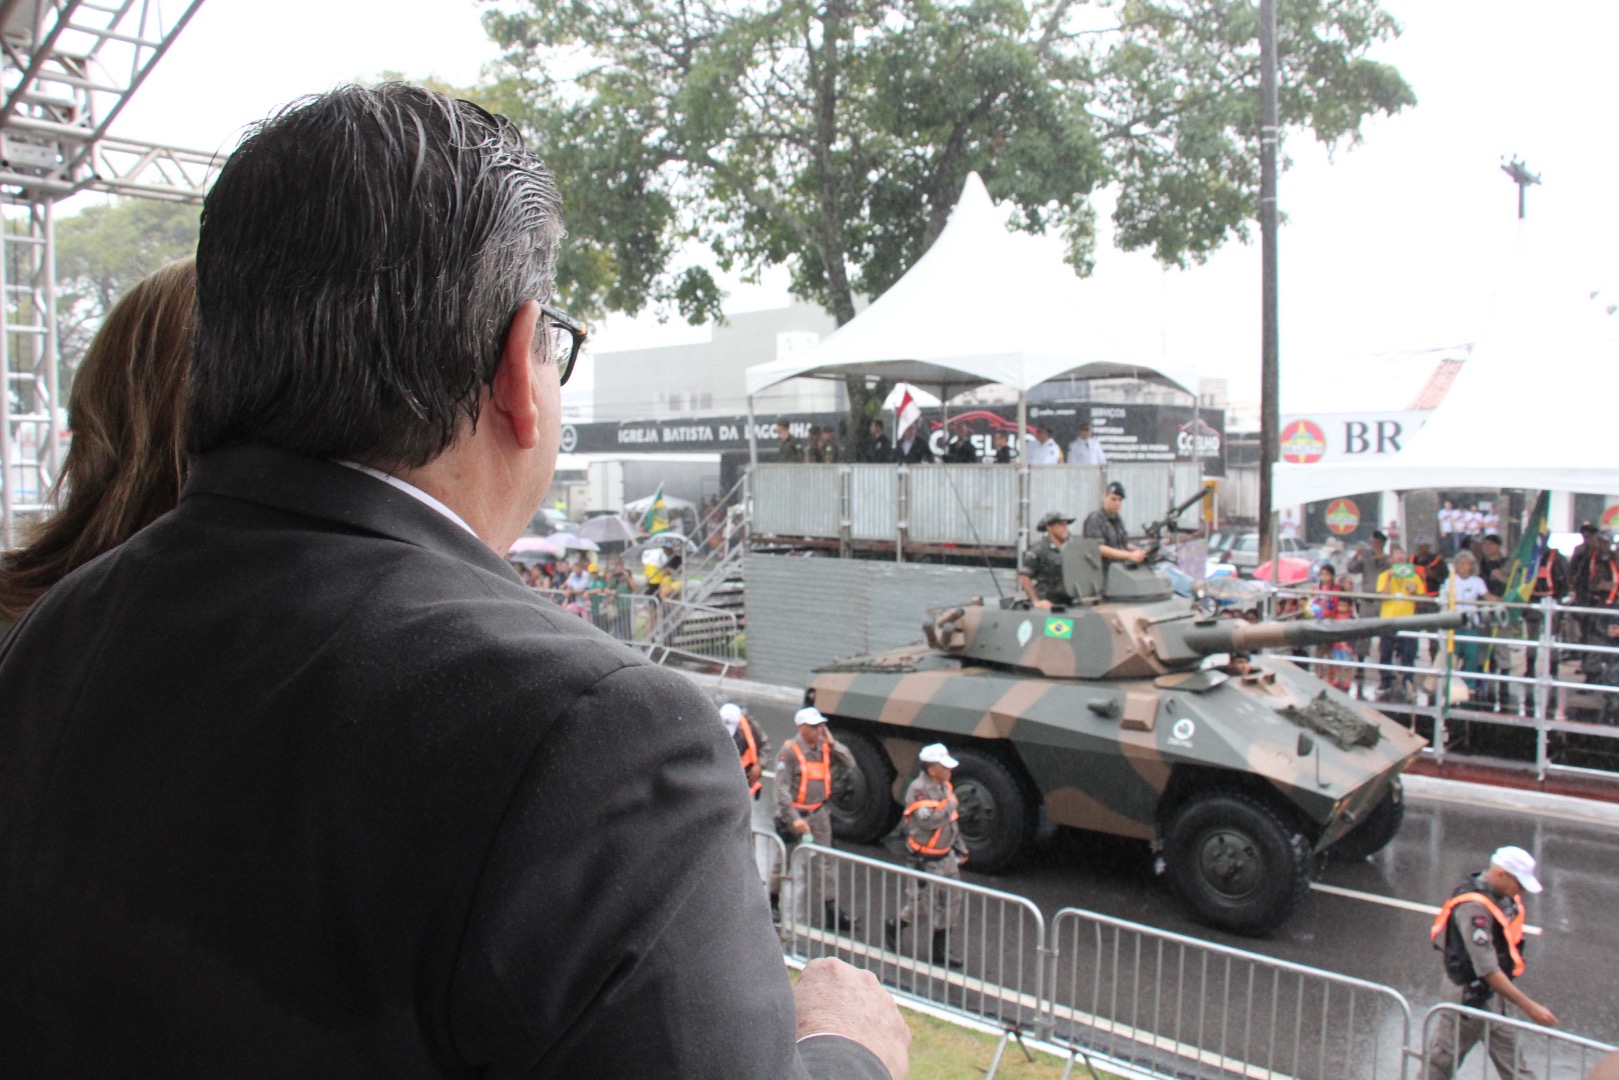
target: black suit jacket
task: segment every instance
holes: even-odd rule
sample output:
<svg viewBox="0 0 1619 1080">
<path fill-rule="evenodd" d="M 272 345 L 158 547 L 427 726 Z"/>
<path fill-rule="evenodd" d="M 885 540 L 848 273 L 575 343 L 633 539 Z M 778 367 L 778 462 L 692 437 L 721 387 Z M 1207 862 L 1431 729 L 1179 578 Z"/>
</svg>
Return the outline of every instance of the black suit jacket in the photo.
<svg viewBox="0 0 1619 1080">
<path fill-rule="evenodd" d="M 748 843 L 749 802 L 731 743 L 711 706 L 686 683 L 535 595 L 478 539 L 404 493 L 356 471 L 259 447 L 235 447 L 200 460 L 177 510 L 55 587 L 0 644 L 0 1075 L 207 1077 L 765 1077 L 810 1075 L 794 1047 L 793 1002 Z M 815 1040 L 816 1075 L 887 1076 L 871 1054 L 847 1040 Z"/>
</svg>

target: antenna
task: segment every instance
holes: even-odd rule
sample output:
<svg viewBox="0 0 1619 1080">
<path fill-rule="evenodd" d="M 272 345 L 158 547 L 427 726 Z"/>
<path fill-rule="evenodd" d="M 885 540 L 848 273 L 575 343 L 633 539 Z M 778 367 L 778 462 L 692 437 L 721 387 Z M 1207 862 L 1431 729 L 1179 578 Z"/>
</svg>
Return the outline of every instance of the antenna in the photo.
<svg viewBox="0 0 1619 1080">
<path fill-rule="evenodd" d="M 1005 599 L 1006 595 L 999 582 L 995 569 L 984 550 L 984 545 L 976 529 L 970 513 L 955 483 L 952 471 L 947 466 L 944 471 L 952 491 L 969 528 L 1000 599 Z"/>
</svg>

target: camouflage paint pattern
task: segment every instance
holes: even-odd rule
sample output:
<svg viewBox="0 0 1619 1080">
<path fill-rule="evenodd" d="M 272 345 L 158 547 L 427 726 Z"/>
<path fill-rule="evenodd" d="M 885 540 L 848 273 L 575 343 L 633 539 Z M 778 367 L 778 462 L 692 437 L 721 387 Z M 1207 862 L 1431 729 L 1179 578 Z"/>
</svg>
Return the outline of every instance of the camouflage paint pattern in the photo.
<svg viewBox="0 0 1619 1080">
<path fill-rule="evenodd" d="M 1130 606 L 1106 604 L 1068 611 L 1002 610 L 978 602 L 934 610 L 924 628 L 930 642 L 825 666 L 813 681 L 817 707 L 830 718 L 870 722 L 896 768 L 896 800 L 919 747 L 927 742 L 980 740 L 1000 743 L 1021 761 L 1055 823 L 1145 839 L 1156 838 L 1163 824 L 1160 806 L 1178 768 L 1196 766 L 1261 777 L 1313 823 L 1317 850 L 1337 840 L 1374 806 L 1426 741 L 1280 656 L 1255 657 L 1246 676 L 1195 669 L 1201 654 L 1186 649 L 1177 635 L 1198 623 L 1183 599 Z M 1376 744 L 1343 749 L 1329 737 L 1311 734 L 1312 750 L 1301 756 L 1300 726 L 1278 712 L 1291 705 L 1302 707 L 1322 692 L 1379 728 Z M 1386 629 L 1379 620 L 1364 620 L 1356 635 Z M 1247 632 L 1256 643 L 1272 628 L 1260 625 Z"/>
</svg>

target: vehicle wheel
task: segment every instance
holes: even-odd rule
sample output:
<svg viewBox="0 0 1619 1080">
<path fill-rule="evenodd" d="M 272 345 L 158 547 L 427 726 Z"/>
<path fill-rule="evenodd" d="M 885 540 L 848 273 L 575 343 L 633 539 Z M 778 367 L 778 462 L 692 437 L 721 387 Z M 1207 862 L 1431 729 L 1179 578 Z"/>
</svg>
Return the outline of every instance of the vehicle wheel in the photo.
<svg viewBox="0 0 1619 1080">
<path fill-rule="evenodd" d="M 1031 837 L 1037 824 L 1037 806 L 1008 766 L 993 755 L 969 748 L 951 749 L 959 763 L 952 776 L 952 783 L 959 805 L 959 829 L 969 852 L 967 865 L 974 870 L 989 873 L 997 872 L 1011 864 Z"/>
<path fill-rule="evenodd" d="M 1368 816 L 1329 848 L 1329 853 L 1335 858 L 1347 860 L 1363 860 L 1381 850 L 1391 842 L 1401 827 L 1405 808 L 1402 783 L 1397 778 Z"/>
<path fill-rule="evenodd" d="M 1164 852 L 1168 874 L 1176 890 L 1204 923 L 1242 934 L 1264 934 L 1284 924 L 1300 904 L 1309 888 L 1312 870 L 1311 846 L 1278 812 L 1247 793 L 1219 790 L 1194 797 L 1177 812 L 1165 835 Z"/>
<path fill-rule="evenodd" d="M 891 793 L 895 773 L 886 753 L 872 738 L 863 734 L 846 732 L 833 728 L 835 741 L 848 749 L 856 764 L 854 770 L 834 763 L 829 808 L 834 837 L 853 843 L 874 843 L 890 832 L 901 816 L 901 809 L 893 800 Z"/>
</svg>

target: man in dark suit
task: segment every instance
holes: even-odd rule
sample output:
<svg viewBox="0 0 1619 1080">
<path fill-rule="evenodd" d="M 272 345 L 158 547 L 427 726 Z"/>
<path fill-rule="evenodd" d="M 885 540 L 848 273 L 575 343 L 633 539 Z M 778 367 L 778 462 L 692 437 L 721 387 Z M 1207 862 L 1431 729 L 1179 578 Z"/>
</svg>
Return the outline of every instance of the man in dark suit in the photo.
<svg viewBox="0 0 1619 1080">
<path fill-rule="evenodd" d="M 577 357 L 583 329 L 550 305 L 560 200 L 549 175 L 503 119 L 426 91 L 395 84 L 323 94 L 268 121 L 230 157 L 207 201 L 198 252 L 199 316 L 186 431 L 196 462 L 178 509 L 50 591 L 0 646 L 0 1075 L 189 1077 L 904 1077 L 904 1024 L 872 977 L 841 964 L 813 965 L 792 992 L 745 839 L 750 809 L 730 739 L 701 694 L 523 587 L 502 557 L 548 489 L 559 439 L 560 387 Z"/>
</svg>

